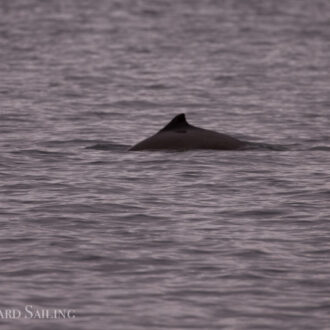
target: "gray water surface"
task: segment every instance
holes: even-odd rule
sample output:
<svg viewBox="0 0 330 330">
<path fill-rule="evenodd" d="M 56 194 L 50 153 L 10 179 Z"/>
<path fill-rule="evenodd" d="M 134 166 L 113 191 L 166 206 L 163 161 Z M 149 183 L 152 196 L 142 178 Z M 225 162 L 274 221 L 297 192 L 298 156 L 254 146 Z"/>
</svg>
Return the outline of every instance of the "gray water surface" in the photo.
<svg viewBox="0 0 330 330">
<path fill-rule="evenodd" d="M 0 329 L 103 329 L 120 330 L 170 329 L 330 329 L 330 169 L 330 69 L 330 2 L 326 0 L 254 1 L 169 0 L 157 1 L 2 0 L 0 4 L 0 172 L 1 179 L 0 290 Z M 185 113 L 190 124 L 229 134 L 265 147 L 242 151 L 126 152 L 130 146 L 159 130 L 178 113 Z M 74 310 L 74 319 L 24 318 L 25 306 L 33 306 L 34 310 L 49 309 Z M 23 316 L 16 319 L 1 317 L 6 309 L 20 310 Z"/>
</svg>

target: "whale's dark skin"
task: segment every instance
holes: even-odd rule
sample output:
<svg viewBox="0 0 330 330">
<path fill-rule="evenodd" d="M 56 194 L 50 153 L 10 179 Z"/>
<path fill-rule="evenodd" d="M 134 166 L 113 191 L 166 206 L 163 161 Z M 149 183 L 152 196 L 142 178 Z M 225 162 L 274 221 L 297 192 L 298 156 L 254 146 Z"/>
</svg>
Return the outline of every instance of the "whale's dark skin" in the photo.
<svg viewBox="0 0 330 330">
<path fill-rule="evenodd" d="M 186 121 L 185 114 L 179 114 L 170 121 L 167 125 L 154 135 L 138 143 L 129 149 L 132 151 L 149 151 L 166 150 L 181 151 L 199 149 L 228 150 L 236 150 L 242 148 L 248 143 L 227 135 L 213 131 L 193 126 Z"/>
</svg>

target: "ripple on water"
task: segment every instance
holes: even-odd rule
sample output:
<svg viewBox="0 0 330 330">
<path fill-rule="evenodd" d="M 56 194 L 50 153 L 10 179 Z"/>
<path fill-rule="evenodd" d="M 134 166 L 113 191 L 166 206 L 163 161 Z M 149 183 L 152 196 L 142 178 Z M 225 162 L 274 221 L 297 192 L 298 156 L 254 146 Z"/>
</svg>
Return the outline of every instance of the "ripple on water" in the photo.
<svg viewBox="0 0 330 330">
<path fill-rule="evenodd" d="M 1 99 L 0 138 L 0 212 L 1 310 L 31 305 L 40 307 L 75 309 L 78 316 L 72 320 L 1 320 L 2 329 L 86 329 L 97 328 L 126 329 L 329 329 L 329 307 L 329 152 L 329 28 L 330 2 L 326 0 L 259 1 L 126 1 L 33 1 L 2 1 L 0 8 L 0 95 Z M 248 148 L 235 152 L 193 151 L 183 152 L 126 152 L 129 146 L 157 131 L 173 116 L 185 112 L 195 125 L 230 134 L 251 142 Z"/>
</svg>

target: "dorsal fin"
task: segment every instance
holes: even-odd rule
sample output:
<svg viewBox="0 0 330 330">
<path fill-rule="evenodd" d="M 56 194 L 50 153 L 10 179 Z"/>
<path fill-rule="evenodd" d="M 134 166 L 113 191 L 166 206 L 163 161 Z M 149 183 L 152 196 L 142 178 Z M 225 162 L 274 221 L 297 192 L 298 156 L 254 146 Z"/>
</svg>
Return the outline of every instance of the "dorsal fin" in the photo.
<svg viewBox="0 0 330 330">
<path fill-rule="evenodd" d="M 160 131 L 164 131 L 182 129 L 192 127 L 186 120 L 185 115 L 186 114 L 182 113 L 173 118 L 165 127 L 160 130 Z"/>
</svg>

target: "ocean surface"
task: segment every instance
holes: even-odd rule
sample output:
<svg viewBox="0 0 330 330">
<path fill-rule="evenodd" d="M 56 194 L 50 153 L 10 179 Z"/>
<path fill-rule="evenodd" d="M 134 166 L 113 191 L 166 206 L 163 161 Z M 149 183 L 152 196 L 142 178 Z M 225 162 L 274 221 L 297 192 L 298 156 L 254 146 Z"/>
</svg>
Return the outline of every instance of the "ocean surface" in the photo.
<svg viewBox="0 0 330 330">
<path fill-rule="evenodd" d="M 251 0 L 112 0 L 0 0 L 0 11 L 0 325 L 3 330 L 68 329 L 152 330 L 163 329 L 291 329 L 330 329 L 330 2 L 326 0 L 255 1 Z M 260 148 L 237 151 L 129 152 L 129 147 L 159 130 L 179 113 L 184 113 L 191 124 L 225 133 L 258 144 Z"/>
</svg>

